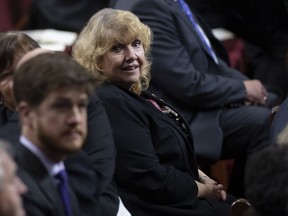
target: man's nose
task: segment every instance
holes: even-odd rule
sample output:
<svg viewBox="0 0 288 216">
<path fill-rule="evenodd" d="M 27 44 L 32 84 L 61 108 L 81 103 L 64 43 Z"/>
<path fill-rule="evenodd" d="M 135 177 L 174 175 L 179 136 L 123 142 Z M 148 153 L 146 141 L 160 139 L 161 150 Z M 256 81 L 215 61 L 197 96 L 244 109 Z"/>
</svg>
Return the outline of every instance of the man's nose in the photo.
<svg viewBox="0 0 288 216">
<path fill-rule="evenodd" d="M 78 108 L 80 107 L 76 106 L 72 108 L 71 115 L 69 117 L 69 123 L 80 123 L 82 121 L 83 115 L 83 111 Z"/>
</svg>

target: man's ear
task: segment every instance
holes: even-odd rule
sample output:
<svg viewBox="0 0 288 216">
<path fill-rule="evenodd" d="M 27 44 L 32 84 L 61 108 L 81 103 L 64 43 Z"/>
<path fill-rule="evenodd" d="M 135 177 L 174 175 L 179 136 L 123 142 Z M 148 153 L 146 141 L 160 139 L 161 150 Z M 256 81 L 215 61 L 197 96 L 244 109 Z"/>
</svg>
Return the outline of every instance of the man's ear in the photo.
<svg viewBox="0 0 288 216">
<path fill-rule="evenodd" d="M 33 109 L 27 102 L 23 101 L 19 103 L 17 107 L 17 112 L 18 110 L 20 120 L 23 126 L 24 125 L 30 125 L 30 126 L 32 125 L 33 117 Z"/>
</svg>

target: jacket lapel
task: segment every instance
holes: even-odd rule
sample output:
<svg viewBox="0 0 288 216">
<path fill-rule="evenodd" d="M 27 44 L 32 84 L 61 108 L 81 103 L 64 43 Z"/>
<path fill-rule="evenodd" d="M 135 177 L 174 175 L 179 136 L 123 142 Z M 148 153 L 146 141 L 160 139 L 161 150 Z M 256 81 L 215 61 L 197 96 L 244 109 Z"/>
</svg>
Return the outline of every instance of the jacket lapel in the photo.
<svg viewBox="0 0 288 216">
<path fill-rule="evenodd" d="M 51 177 L 47 175 L 44 179 L 43 177 L 39 182 L 39 185 L 41 189 L 46 196 L 48 200 L 52 203 L 53 203 L 53 206 L 57 206 L 57 212 L 60 213 L 60 212 L 64 214 L 65 211 L 64 210 L 61 199 L 59 195 L 58 191 L 56 187 L 52 181 Z"/>
<path fill-rule="evenodd" d="M 171 108 L 176 112 L 178 116 L 185 125 L 186 129 L 186 134 L 175 122 L 175 121 L 166 116 L 161 113 L 161 111 L 157 111 L 153 106 L 148 106 L 149 104 L 147 103 L 147 109 L 148 109 L 160 118 L 178 131 L 183 136 L 184 140 L 186 140 L 184 149 L 185 148 L 188 152 L 188 154 L 187 154 L 189 158 L 188 160 L 193 162 L 194 164 L 196 161 L 194 148 L 192 135 L 189 127 L 184 119 L 178 111 L 169 104 L 164 101 L 161 99 L 157 98 L 157 96 L 146 91 L 141 94 L 147 99 L 151 99 L 158 103 L 161 106 L 167 106 Z"/>
<path fill-rule="evenodd" d="M 46 169 L 42 163 L 37 157 L 21 144 L 19 143 L 17 147 L 17 152 L 18 150 L 17 157 L 18 163 L 20 168 L 24 170 L 27 174 L 31 176 L 32 179 L 38 184 L 40 189 L 43 193 L 47 199 L 48 202 L 52 204 L 55 208 L 54 207 L 52 211 L 56 211 L 58 216 L 59 215 L 65 215 L 64 210 L 60 196 L 58 192 L 57 188 L 53 182 L 53 181 Z"/>
<path fill-rule="evenodd" d="M 194 32 L 192 33 L 196 36 L 195 37 L 199 43 L 205 51 L 209 57 L 210 58 L 212 58 L 207 48 L 203 43 L 197 31 L 193 25 L 192 26 L 191 22 L 188 17 L 179 5 L 178 1 L 176 0 L 166 0 L 167 4 L 169 4 L 170 7 L 174 7 L 170 10 L 173 11 L 175 11 L 179 18 L 186 24 L 187 28 L 188 28 Z M 202 29 L 203 27 L 200 23 L 197 16 L 196 17 L 197 13 L 191 9 L 192 13 L 196 16 L 194 16 L 196 21 L 200 25 Z M 203 32 L 206 34 L 207 38 L 209 38 L 206 33 L 204 29 L 203 28 Z M 176 7 L 176 10 L 175 9 Z"/>
</svg>

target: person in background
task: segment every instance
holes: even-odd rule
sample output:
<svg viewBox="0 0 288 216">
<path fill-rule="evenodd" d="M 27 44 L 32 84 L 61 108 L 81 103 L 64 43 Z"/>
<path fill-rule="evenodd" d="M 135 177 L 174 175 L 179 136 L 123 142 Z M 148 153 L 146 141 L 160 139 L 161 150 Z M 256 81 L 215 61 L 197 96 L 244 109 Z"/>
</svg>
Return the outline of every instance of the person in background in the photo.
<svg viewBox="0 0 288 216">
<path fill-rule="evenodd" d="M 277 0 L 279 1 L 269 0 L 264 1 L 258 0 L 236 0 L 232 1 L 228 0 L 186 0 L 187 4 L 198 12 L 205 20 L 211 28 L 225 28 L 234 33 L 236 37 L 240 37 L 244 42 L 243 61 L 244 63 L 242 72 L 251 78 L 260 80 L 264 84 L 268 91 L 272 91 L 283 100 L 286 99 L 288 87 L 288 77 L 285 66 L 286 58 L 286 54 L 288 47 L 288 14 L 286 9 L 284 0 Z"/>
<path fill-rule="evenodd" d="M 215 162 L 220 159 L 235 159 L 231 177 L 229 181 L 229 192 L 234 195 L 240 197 L 244 196 L 244 170 L 247 157 L 262 148 L 270 144 L 269 139 L 269 118 L 271 110 L 267 107 L 275 104 L 277 98 L 274 94 L 267 92 L 260 80 L 251 80 L 240 72 L 228 66 L 224 60 L 227 55 L 222 45 L 212 34 L 210 30 L 194 10 L 190 10 L 184 0 L 112 0 L 111 7 L 130 11 L 136 14 L 142 22 L 151 27 L 154 34 L 153 46 L 151 54 L 152 58 L 150 91 L 177 107 L 188 123 L 193 134 L 195 149 L 198 160 L 205 164 Z"/>
<path fill-rule="evenodd" d="M 69 177 L 65 168 L 64 161 L 67 155 L 75 153 L 80 151 L 86 138 L 87 132 L 87 109 L 89 97 L 94 91 L 94 83 L 95 79 L 83 68 L 67 55 L 52 53 L 44 53 L 24 63 L 15 71 L 13 79 L 13 90 L 21 122 L 21 132 L 20 143 L 15 147 L 16 151 L 15 160 L 19 167 L 19 175 L 29 189 L 28 193 L 23 196 L 25 209 L 28 215 L 52 215 L 59 216 L 64 215 L 68 216 L 77 215 L 81 215 L 79 204 L 80 201 L 69 184 Z"/>
<path fill-rule="evenodd" d="M 285 144 L 278 145 L 280 144 L 270 146 L 258 152 L 249 158 L 247 162 L 247 167 L 245 176 L 246 190 L 246 195 L 249 200 L 252 204 L 256 212 L 255 216 L 264 216 L 279 215 L 288 216 L 288 189 L 287 185 L 288 177 L 288 163 L 287 128 L 284 136 L 286 136 L 286 140 Z"/>
<path fill-rule="evenodd" d="M 16 105 L 13 96 L 11 82 L 15 68 L 17 63 L 24 54 L 36 48 L 40 48 L 39 44 L 34 40 L 30 37 L 24 33 L 13 31 L 8 32 L 4 32 L 0 33 L 0 60 L 1 58 L 0 65 L 0 96 L 2 101 L 0 115 L 1 113 L 0 122 L 0 126 L 5 125 L 12 114 L 15 110 Z"/>
<path fill-rule="evenodd" d="M 230 205 L 234 198 L 226 194 L 222 185 L 205 175 L 198 167 L 195 157 L 192 134 L 181 115 L 169 105 L 144 90 L 148 88 L 150 63 L 148 58 L 152 37 L 152 33 L 149 27 L 144 24 L 131 12 L 106 8 L 96 13 L 89 21 L 80 34 L 72 50 L 73 56 L 77 61 L 91 72 L 101 84 L 97 91 L 107 112 L 114 134 L 114 138 L 117 151 L 116 162 L 115 181 L 117 185 L 119 194 L 125 205 L 132 215 L 144 216 L 157 215 L 173 216 L 198 215 L 217 215 L 222 216 L 229 215 Z"/>
<path fill-rule="evenodd" d="M 33 0 L 30 5 L 29 15 L 27 24 L 25 28 L 28 29 L 55 29 L 60 30 L 71 31 L 79 33 L 89 19 L 94 13 L 103 8 L 108 6 L 108 0 L 87 0 L 83 1 L 73 0 L 65 1 L 67 0 Z"/>
<path fill-rule="evenodd" d="M 11 146 L 5 140 L 0 140 L 0 216 L 25 216 L 26 213 L 23 207 L 22 200 L 22 195 L 27 192 L 27 187 L 22 181 L 16 174 L 17 170 L 17 166 L 12 157 L 10 156 L 9 151 L 11 151 Z"/>
</svg>

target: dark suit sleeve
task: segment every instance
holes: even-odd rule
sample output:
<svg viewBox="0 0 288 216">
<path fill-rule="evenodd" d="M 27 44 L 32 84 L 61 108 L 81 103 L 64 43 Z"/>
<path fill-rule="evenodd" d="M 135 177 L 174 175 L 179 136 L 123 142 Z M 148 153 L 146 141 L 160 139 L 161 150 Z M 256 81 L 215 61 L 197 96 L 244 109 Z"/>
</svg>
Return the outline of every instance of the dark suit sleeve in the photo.
<svg viewBox="0 0 288 216">
<path fill-rule="evenodd" d="M 114 132 L 115 142 L 117 149 L 117 158 L 115 180 L 119 188 L 126 188 L 139 196 L 148 202 L 167 204 L 171 204 L 188 203 L 192 206 L 196 198 L 198 191 L 197 186 L 192 176 L 187 173 L 174 168 L 173 166 L 166 166 L 162 165 L 155 151 L 154 146 L 161 146 L 161 143 L 154 143 L 150 130 L 154 127 L 149 122 L 144 113 L 141 112 L 142 107 L 133 104 L 133 100 L 126 100 L 119 96 L 115 97 L 102 100 L 108 114 Z"/>
<path fill-rule="evenodd" d="M 97 95 L 93 95 L 89 103 L 88 110 L 88 132 L 86 141 L 82 150 L 86 151 L 89 156 L 92 163 L 100 178 L 104 178 L 108 180 L 100 183 L 102 184 L 98 186 L 101 191 L 107 186 L 108 182 L 112 180 L 115 166 L 115 149 L 112 131 L 107 115 L 103 106 Z"/>
<path fill-rule="evenodd" d="M 121 0 L 116 3 L 115 7 L 131 10 L 146 24 L 153 30 L 154 36 L 152 51 L 153 62 L 152 65 L 152 84 L 158 88 L 169 97 L 189 106 L 204 108 L 220 107 L 228 104 L 244 100 L 245 90 L 243 80 L 248 79 L 239 72 L 229 68 L 221 59 L 219 66 L 212 65 L 211 60 L 207 58 L 197 39 L 191 30 L 191 28 L 184 19 L 179 17 L 180 10 L 177 14 L 177 4 L 172 1 L 168 5 L 168 1 L 148 0 L 136 0 L 131 3 L 125 0 Z M 203 67 L 203 70 L 195 69 Z"/>
<path fill-rule="evenodd" d="M 96 179 L 95 183 L 96 187 L 96 191 L 95 193 L 98 198 L 98 202 L 101 212 L 106 212 L 100 215 L 115 215 L 118 210 L 118 206 L 119 202 L 117 192 L 115 188 L 112 183 L 114 174 L 115 166 L 115 149 L 112 131 L 107 115 L 103 106 L 97 95 L 93 95 L 90 99 L 88 107 L 88 132 L 86 141 L 84 145 L 83 150 L 88 154 L 94 170 L 96 173 Z"/>
</svg>

